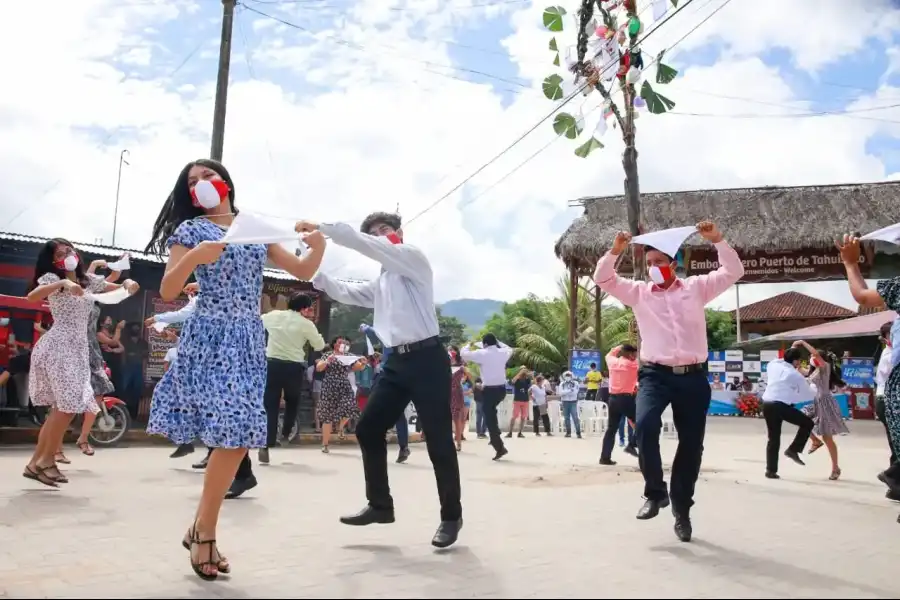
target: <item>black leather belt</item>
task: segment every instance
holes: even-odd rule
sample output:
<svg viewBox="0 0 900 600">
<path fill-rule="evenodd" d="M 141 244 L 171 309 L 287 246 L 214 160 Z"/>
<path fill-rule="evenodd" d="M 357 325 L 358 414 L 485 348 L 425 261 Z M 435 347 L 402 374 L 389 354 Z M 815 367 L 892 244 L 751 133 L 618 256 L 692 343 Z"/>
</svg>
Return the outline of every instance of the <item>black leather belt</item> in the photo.
<svg viewBox="0 0 900 600">
<path fill-rule="evenodd" d="M 420 341 L 392 347 L 390 349 L 392 353 L 396 352 L 398 354 L 406 354 L 415 351 L 439 345 L 441 344 L 440 339 L 437 335 Z"/>
<path fill-rule="evenodd" d="M 692 373 L 701 372 L 706 370 L 706 363 L 699 363 L 687 365 L 671 366 L 657 363 L 647 362 L 643 366 L 654 369 L 677 375 L 683 375 Z"/>
</svg>

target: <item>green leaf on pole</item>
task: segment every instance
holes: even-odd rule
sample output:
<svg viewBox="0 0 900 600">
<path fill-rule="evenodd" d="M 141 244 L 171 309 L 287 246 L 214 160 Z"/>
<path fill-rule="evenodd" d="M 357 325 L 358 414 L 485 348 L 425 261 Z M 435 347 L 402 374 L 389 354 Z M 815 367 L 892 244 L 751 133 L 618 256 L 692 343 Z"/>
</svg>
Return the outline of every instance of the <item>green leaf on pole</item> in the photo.
<svg viewBox="0 0 900 600">
<path fill-rule="evenodd" d="M 671 100 L 653 90 L 649 82 L 645 81 L 641 87 L 640 96 L 646 101 L 648 110 L 653 114 L 662 114 L 675 107 L 675 103 Z"/>
<path fill-rule="evenodd" d="M 592 137 L 592 138 L 583 144 L 578 147 L 574 152 L 578 157 L 585 158 L 591 153 L 595 150 L 601 149 L 605 146 L 597 139 Z"/>
<path fill-rule="evenodd" d="M 553 65 L 559 67 L 560 65 L 560 58 L 558 52 L 555 56 L 553 63 Z"/>
<path fill-rule="evenodd" d="M 560 100 L 563 96 L 562 84 L 563 80 L 561 76 L 557 74 L 553 74 L 544 79 L 542 87 L 545 97 L 552 101 Z"/>
<path fill-rule="evenodd" d="M 564 135 L 569 139 L 576 139 L 582 130 L 574 116 L 568 113 L 558 113 L 554 119 L 553 126 L 555 132 L 559 135 Z"/>
<path fill-rule="evenodd" d="M 543 25 L 550 31 L 555 32 L 559 32 L 563 31 L 563 18 L 567 13 L 563 7 L 559 6 L 555 6 L 546 8 L 543 14 Z"/>
<path fill-rule="evenodd" d="M 667 84 L 674 80 L 678 73 L 678 71 L 670 66 L 659 62 L 657 69 L 656 76 L 656 83 L 661 84 Z"/>
<path fill-rule="evenodd" d="M 555 37 L 552 37 L 549 43 L 549 50 L 556 52 L 558 52 L 558 50 L 557 41 Z"/>
</svg>

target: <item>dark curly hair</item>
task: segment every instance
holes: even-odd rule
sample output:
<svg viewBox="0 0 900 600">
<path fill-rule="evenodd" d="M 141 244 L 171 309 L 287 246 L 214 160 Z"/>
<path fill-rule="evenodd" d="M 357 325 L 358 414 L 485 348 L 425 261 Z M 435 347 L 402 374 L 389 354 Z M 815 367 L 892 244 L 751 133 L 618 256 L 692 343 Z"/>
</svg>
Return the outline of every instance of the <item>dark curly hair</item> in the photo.
<svg viewBox="0 0 900 600">
<path fill-rule="evenodd" d="M 401 227 L 401 218 L 398 214 L 383 212 L 373 212 L 364 219 L 360 227 L 360 231 L 367 234 L 370 232 L 373 226 L 382 224 L 387 225 L 395 230 L 399 230 Z"/>
</svg>

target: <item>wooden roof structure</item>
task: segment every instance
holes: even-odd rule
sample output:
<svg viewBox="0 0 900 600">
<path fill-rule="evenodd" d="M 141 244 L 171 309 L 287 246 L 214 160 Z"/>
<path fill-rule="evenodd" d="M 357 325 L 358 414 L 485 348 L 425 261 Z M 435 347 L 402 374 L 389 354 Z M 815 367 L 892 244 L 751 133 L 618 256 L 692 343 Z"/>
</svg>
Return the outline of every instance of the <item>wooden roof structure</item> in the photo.
<svg viewBox="0 0 900 600">
<path fill-rule="evenodd" d="M 642 194 L 641 224 L 646 232 L 692 224 L 706 219 L 715 220 L 733 246 L 740 250 L 751 251 L 793 250 L 833 247 L 834 240 L 851 230 L 865 233 L 900 222 L 900 181 L 872 183 L 814 186 L 740 188 Z M 584 206 L 584 214 L 573 222 L 555 244 L 555 254 L 570 267 L 574 266 L 580 274 L 590 274 L 600 256 L 607 251 L 617 232 L 628 229 L 626 205 L 624 195 L 601 197 L 585 197 L 574 202 Z M 698 235 L 687 239 L 686 247 L 697 248 L 708 245 Z"/>
</svg>

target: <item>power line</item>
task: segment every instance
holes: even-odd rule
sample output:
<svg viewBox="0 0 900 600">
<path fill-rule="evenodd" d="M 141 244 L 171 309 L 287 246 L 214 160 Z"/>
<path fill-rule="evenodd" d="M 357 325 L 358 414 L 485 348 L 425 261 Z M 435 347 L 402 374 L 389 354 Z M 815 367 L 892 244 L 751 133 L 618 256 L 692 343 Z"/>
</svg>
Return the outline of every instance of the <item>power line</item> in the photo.
<svg viewBox="0 0 900 600">
<path fill-rule="evenodd" d="M 566 98 L 542 119 L 493 158 L 479 168 L 469 176 L 412 218 L 407 223 L 411 222 L 428 212 L 450 196 L 519 143 L 528 135 L 551 117 L 585 88 L 587 84 L 584 84 Z M 641 44 L 650 36 L 676 15 L 693 2 L 693 0 L 687 0 L 643 37 L 635 45 Z M 725 0 L 725 2 L 686 34 L 672 45 L 669 50 L 680 43 L 732 1 Z M 547 144 L 521 164 L 513 169 L 516 171 L 551 145 Z M 602 71 L 606 70 L 610 65 L 606 65 Z M 617 62 L 614 59 L 611 63 Z"/>
</svg>

